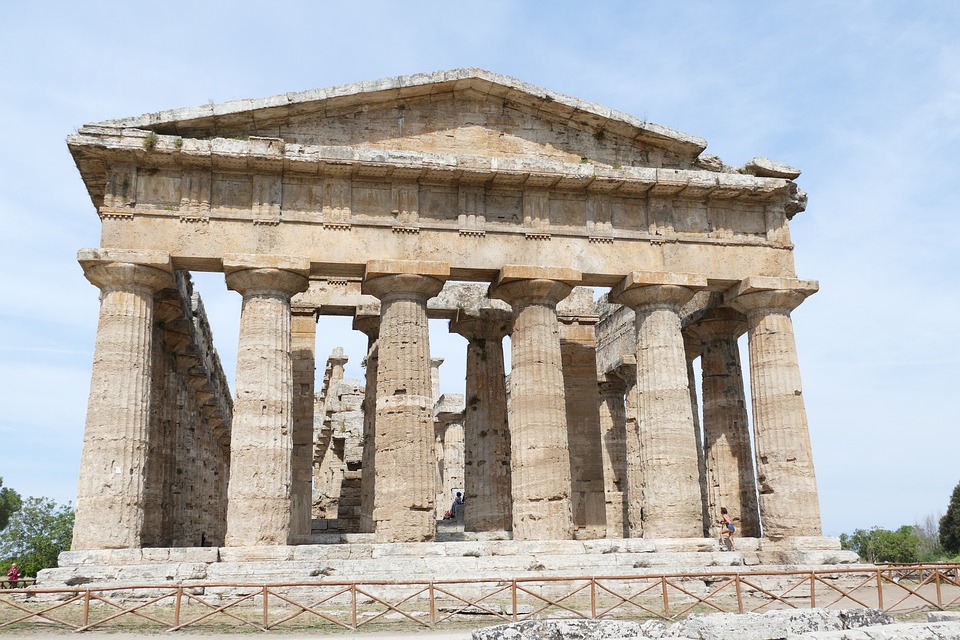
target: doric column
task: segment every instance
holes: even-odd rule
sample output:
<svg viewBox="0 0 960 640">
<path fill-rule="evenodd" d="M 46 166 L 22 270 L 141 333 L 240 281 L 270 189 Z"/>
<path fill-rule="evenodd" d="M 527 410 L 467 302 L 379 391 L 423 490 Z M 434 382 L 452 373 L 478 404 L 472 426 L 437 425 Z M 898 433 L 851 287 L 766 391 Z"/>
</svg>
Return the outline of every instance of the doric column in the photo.
<svg viewBox="0 0 960 640">
<path fill-rule="evenodd" d="M 468 340 L 466 363 L 465 408 L 465 468 L 464 485 L 467 504 L 465 526 L 466 531 L 508 531 L 512 528 L 511 451 L 507 412 L 503 341 L 511 326 L 511 312 L 498 309 L 481 309 L 476 316 L 461 315 L 450 323 L 450 330 L 463 336 Z"/>
<path fill-rule="evenodd" d="M 292 543 L 307 543 L 311 532 L 314 420 L 314 401 L 316 372 L 315 355 L 317 312 L 316 307 L 296 304 L 291 307 L 291 350 L 293 373 L 293 427 L 291 521 L 290 538 Z"/>
<path fill-rule="evenodd" d="M 643 476 L 643 537 L 648 538 L 702 537 L 702 510 L 697 451 L 684 348 L 680 325 L 680 307 L 693 296 L 695 289 L 706 286 L 706 278 L 685 274 L 632 272 L 611 293 L 610 299 L 632 307 L 636 314 L 637 349 L 637 388 L 639 404 L 638 424 L 640 464 Z"/>
<path fill-rule="evenodd" d="M 606 534 L 606 508 L 604 491 L 603 460 L 598 403 L 596 336 L 595 328 L 599 319 L 595 310 L 592 288 L 580 287 L 558 304 L 560 338 L 572 487 L 572 507 L 576 539 L 603 538 Z"/>
<path fill-rule="evenodd" d="M 305 290 L 308 285 L 309 262 L 305 259 L 258 256 L 226 256 L 224 262 L 227 286 L 243 295 L 240 324 L 231 445 L 230 477 L 228 491 L 226 546 L 286 545 L 290 542 L 291 518 L 294 387 L 291 351 L 291 296 Z"/>
<path fill-rule="evenodd" d="M 639 406 L 637 384 L 637 371 L 636 356 L 628 354 L 621 357 L 610 373 L 622 380 L 624 387 L 624 437 L 625 467 L 622 486 L 624 493 L 624 526 L 626 536 L 638 538 L 643 536 L 643 469 L 640 463 L 640 444 L 638 426 Z"/>
<path fill-rule="evenodd" d="M 432 540 L 435 536 L 435 453 L 433 419 L 433 396 L 430 372 L 429 330 L 426 312 L 428 299 L 439 293 L 450 272 L 446 264 L 427 262 L 376 261 L 368 262 L 362 292 L 381 300 L 375 448 L 373 470 L 376 474 L 373 517 L 377 542 L 411 542 Z"/>
<path fill-rule="evenodd" d="M 436 403 L 434 412 L 438 430 L 441 434 L 442 448 L 442 474 L 441 483 L 438 487 L 438 503 L 436 507 L 438 518 L 442 518 L 444 513 L 452 503 L 456 491 L 464 492 L 465 470 L 464 397 L 460 394 L 443 394 Z M 459 514 L 458 521 L 463 522 L 462 514 Z"/>
<path fill-rule="evenodd" d="M 378 364 L 378 342 L 380 322 L 379 307 L 377 309 L 365 308 L 358 308 L 353 323 L 353 328 L 363 332 L 368 338 L 368 346 L 365 360 L 365 387 L 363 403 L 363 427 L 361 475 L 360 533 L 374 533 L 373 508 L 374 503 L 375 473 L 374 467 L 375 451 L 376 396 Z"/>
<path fill-rule="evenodd" d="M 698 469 L 701 498 L 701 510 L 703 531 L 704 535 L 709 535 L 710 526 L 709 511 L 707 505 L 707 485 L 706 466 L 700 417 L 700 408 L 697 393 L 697 386 L 693 363 L 701 354 L 702 345 L 699 340 L 684 331 L 683 336 L 688 384 L 698 460 Z"/>
<path fill-rule="evenodd" d="M 491 289 L 490 297 L 502 299 L 512 306 L 513 318 L 510 408 L 513 516 L 513 531 L 515 540 L 550 539 L 573 539 L 573 529 L 568 439 L 559 327 L 556 311 L 557 303 L 569 294 L 581 275 L 577 270 L 505 266 Z"/>
<path fill-rule="evenodd" d="M 698 336 L 702 344 L 702 376 L 704 412 L 704 433 L 709 521 L 714 531 L 721 517 L 720 509 L 725 506 L 737 520 L 740 536 L 755 537 L 760 535 L 756 488 L 742 373 L 737 337 L 746 330 L 746 319 L 733 309 L 720 308 L 710 312 L 689 330 Z"/>
<path fill-rule="evenodd" d="M 164 288 L 174 286 L 167 254 L 106 249 L 87 249 L 79 252 L 78 257 L 87 279 L 101 290 L 100 311 L 85 429 L 72 549 L 140 548 L 144 540 L 144 506 L 147 480 L 153 363 L 154 294 Z"/>
<path fill-rule="evenodd" d="M 773 538 L 789 536 L 817 536 L 822 534 L 818 495 L 792 322 L 790 312 L 819 288 L 816 281 L 761 277 L 749 277 L 727 292 L 728 304 L 747 316 L 751 384 L 760 514 L 764 537 Z"/>
<path fill-rule="evenodd" d="M 600 420 L 606 517 L 606 538 L 620 538 L 628 536 L 626 513 L 626 424 L 625 401 L 626 384 L 623 380 L 613 375 L 608 374 L 598 380 L 599 416 Z"/>
<path fill-rule="evenodd" d="M 434 357 L 430 359 L 431 384 L 432 394 L 434 403 L 438 402 L 441 396 L 440 387 L 440 378 L 439 367 L 444 363 L 444 358 Z"/>
</svg>

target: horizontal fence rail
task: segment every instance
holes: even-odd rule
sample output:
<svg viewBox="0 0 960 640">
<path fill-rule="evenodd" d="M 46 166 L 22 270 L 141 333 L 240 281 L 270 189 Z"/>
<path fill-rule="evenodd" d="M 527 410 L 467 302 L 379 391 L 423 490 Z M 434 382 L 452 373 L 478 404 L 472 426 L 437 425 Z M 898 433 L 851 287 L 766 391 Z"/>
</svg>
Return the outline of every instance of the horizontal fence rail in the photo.
<svg viewBox="0 0 960 640">
<path fill-rule="evenodd" d="M 674 620 L 693 613 L 726 612 L 761 612 L 772 609 L 837 608 L 877 608 L 894 614 L 926 609 L 960 608 L 960 563 L 897 565 L 802 571 L 717 572 L 621 576 L 599 576 L 421 581 L 332 581 L 261 584 L 203 582 L 172 584 L 136 584 L 98 587 L 24 588 L 0 591 L 0 629 L 17 629 L 39 625 L 75 631 L 124 629 L 133 627 L 172 631 L 183 629 L 260 630 L 317 628 L 355 630 L 388 627 L 430 627 L 454 623 L 478 625 L 548 618 Z"/>
</svg>

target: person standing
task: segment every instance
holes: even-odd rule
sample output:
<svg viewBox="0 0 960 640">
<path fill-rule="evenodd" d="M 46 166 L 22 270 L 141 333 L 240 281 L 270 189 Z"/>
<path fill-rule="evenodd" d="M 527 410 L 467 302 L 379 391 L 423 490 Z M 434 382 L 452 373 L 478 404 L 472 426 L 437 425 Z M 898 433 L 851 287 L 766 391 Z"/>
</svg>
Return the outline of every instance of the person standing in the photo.
<svg viewBox="0 0 960 640">
<path fill-rule="evenodd" d="M 9 588 L 17 588 L 19 580 L 22 574 L 16 563 L 13 563 L 9 569 L 7 575 Z"/>
<path fill-rule="evenodd" d="M 735 532 L 735 528 L 732 517 L 730 515 L 726 507 L 721 507 L 721 514 L 720 523 L 721 527 L 720 534 L 720 543 L 722 548 L 725 544 L 729 550 L 736 551 L 733 540 L 733 536 Z"/>
</svg>

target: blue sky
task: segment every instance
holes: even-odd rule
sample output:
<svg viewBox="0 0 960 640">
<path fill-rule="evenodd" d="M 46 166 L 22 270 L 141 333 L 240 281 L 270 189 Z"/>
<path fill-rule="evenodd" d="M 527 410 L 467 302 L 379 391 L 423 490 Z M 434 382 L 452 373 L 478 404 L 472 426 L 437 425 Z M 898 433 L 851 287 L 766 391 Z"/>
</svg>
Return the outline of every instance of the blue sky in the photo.
<svg viewBox="0 0 960 640">
<path fill-rule="evenodd" d="M 0 477 L 23 494 L 74 500 L 97 315 L 97 290 L 83 279 L 75 251 L 99 244 L 99 222 L 63 140 L 85 123 L 161 110 L 457 67 L 481 67 L 705 138 L 710 152 L 735 165 L 762 155 L 803 169 L 799 185 L 810 194 L 809 206 L 791 224 L 799 276 L 820 280 L 822 291 L 799 307 L 794 316 L 826 533 L 876 525 L 894 527 L 943 511 L 960 476 L 956 372 L 960 359 L 960 245 L 955 230 L 960 212 L 960 4 L 953 2 L 554 2 L 197 2 L 8 2 L 0 11 L 0 230 L 6 269 L 0 281 Z M 235 361 L 239 298 L 213 274 L 197 278 L 229 376 Z M 434 351 L 448 359 L 441 369 L 443 390 L 463 392 L 463 344 L 435 325 Z M 365 339 L 334 320 L 323 326 L 317 348 L 321 357 L 340 343 L 351 357 L 346 375 L 360 378 L 359 362 Z"/>
</svg>

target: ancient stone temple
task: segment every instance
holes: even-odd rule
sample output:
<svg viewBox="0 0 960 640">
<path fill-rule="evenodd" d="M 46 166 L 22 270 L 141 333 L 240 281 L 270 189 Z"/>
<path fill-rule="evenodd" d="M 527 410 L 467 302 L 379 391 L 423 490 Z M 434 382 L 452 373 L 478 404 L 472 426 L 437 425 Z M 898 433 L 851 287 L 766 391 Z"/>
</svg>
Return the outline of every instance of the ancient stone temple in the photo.
<svg viewBox="0 0 960 640">
<path fill-rule="evenodd" d="M 743 535 L 774 540 L 821 535 L 819 507 L 791 313 L 819 285 L 796 275 L 788 222 L 806 206 L 795 169 L 760 157 L 736 169 L 705 153 L 705 140 L 486 71 L 464 69 L 156 113 L 84 126 L 67 141 L 101 222 L 101 246 L 79 252 L 85 275 L 102 293 L 81 473 L 74 550 L 213 545 L 224 547 L 279 546 L 314 542 L 311 516 L 335 521 L 377 543 L 432 542 L 451 491 L 462 486 L 467 502 L 463 531 L 502 534 L 516 541 L 614 538 L 695 539 L 714 536 L 721 505 L 730 508 Z M 243 300 L 235 387 L 231 397 L 209 338 L 201 305 L 190 290 L 189 271 L 217 271 Z M 334 354 L 318 382 L 315 334 L 329 315 L 348 315 L 367 338 L 365 381 L 343 379 L 344 353 Z M 464 396 L 438 394 L 427 321 L 431 318 L 449 319 L 449 329 L 468 340 Z M 750 367 L 744 372 L 736 342 L 746 333 Z M 504 340 L 510 336 L 511 374 L 505 375 Z M 750 385 L 753 412 L 747 413 L 745 385 Z"/>
</svg>

